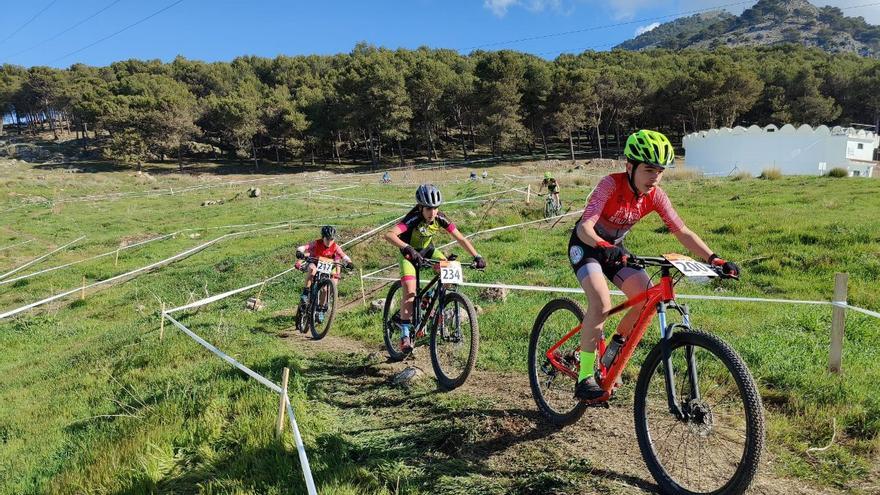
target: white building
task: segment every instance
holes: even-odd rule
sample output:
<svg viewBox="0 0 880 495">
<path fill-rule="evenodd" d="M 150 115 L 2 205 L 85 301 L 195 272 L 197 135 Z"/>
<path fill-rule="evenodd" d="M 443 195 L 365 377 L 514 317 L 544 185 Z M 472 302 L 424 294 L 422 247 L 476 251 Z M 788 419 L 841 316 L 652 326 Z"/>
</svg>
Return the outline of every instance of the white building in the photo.
<svg viewBox="0 0 880 495">
<path fill-rule="evenodd" d="M 874 151 L 880 144 L 880 138 L 873 132 L 849 128 L 820 126 L 814 129 L 806 124 L 797 129 L 788 123 L 781 128 L 771 125 L 762 128 L 757 126 L 715 129 L 693 133 L 686 136 L 683 141 L 688 166 L 700 169 L 707 175 L 726 175 L 743 171 L 756 175 L 769 168 L 777 168 L 787 175 L 821 175 L 836 167 L 848 169 L 850 176 L 872 176 L 877 162 L 873 161 Z"/>
</svg>

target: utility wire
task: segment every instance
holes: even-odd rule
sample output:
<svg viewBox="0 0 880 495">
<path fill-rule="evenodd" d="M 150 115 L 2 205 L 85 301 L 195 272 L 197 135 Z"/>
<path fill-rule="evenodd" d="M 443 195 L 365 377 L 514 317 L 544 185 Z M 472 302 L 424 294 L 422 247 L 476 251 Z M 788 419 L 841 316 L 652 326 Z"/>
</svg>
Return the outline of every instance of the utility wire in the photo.
<svg viewBox="0 0 880 495">
<path fill-rule="evenodd" d="M 538 52 L 530 52 L 536 55 L 559 54 L 570 52 L 581 52 L 585 50 L 602 48 L 619 45 L 621 43 L 607 43 L 592 45 L 576 49 L 566 49 L 550 50 Z M 599 29 L 602 27 L 595 27 L 582 30 L 548 35 L 511 41 L 514 42 L 538 39 L 583 31 L 593 29 Z M 842 11 L 867 7 L 880 6 L 880 2 L 870 3 L 837 8 Z M 614 24 L 606 27 L 615 27 L 630 24 L 635 24 L 665 17 L 670 17 L 679 14 L 671 14 L 657 18 Z M 729 4 L 705 10 L 715 10 L 721 7 L 736 5 L 738 4 Z M 700 11 L 683 12 L 683 15 Z M 748 2 L 739 2 L 739 4 L 746 3 L 751 3 L 752 0 Z"/>
<path fill-rule="evenodd" d="M 122 0 L 114 0 L 113 2 L 78 22 L 51 37 L 40 42 L 30 47 L 10 55 L 5 58 L 13 58 L 39 47 L 58 38 L 76 28 L 114 6 Z"/>
<path fill-rule="evenodd" d="M 178 0 L 133 23 L 128 25 L 117 31 L 109 35 L 99 39 L 94 42 L 83 47 L 68 53 L 49 62 L 54 63 L 81 52 L 115 36 L 150 19 L 175 6 L 183 2 L 185 0 Z"/>
<path fill-rule="evenodd" d="M 492 46 L 524 42 L 586 32 L 641 23 L 674 17 L 679 17 L 687 15 L 705 12 L 754 2 L 754 0 L 748 0 L 718 5 L 713 7 L 681 12 L 648 18 L 611 24 L 592 26 L 581 29 L 524 38 L 488 43 L 472 46 L 468 50 Z"/>
<path fill-rule="evenodd" d="M 52 0 L 48 5 L 38 12 L 32 17 L 12 33 L 2 40 L 0 40 L 0 44 L 1 44 L 12 38 L 31 23 L 44 12 L 54 5 L 58 0 Z"/>
<path fill-rule="evenodd" d="M 592 26 L 586 28 L 517 39 L 495 42 L 481 44 L 473 46 L 467 49 L 468 51 L 480 48 L 538 40 L 592 31 L 643 23 L 651 21 L 655 21 L 674 17 L 674 18 L 736 6 L 754 3 L 754 0 L 748 0 L 718 5 L 713 7 L 680 12 L 648 18 L 611 24 Z M 861 8 L 876 6 L 880 5 L 880 2 L 869 3 L 845 7 L 838 7 L 842 11 Z M 564 49 L 557 52 L 565 51 Z"/>
</svg>

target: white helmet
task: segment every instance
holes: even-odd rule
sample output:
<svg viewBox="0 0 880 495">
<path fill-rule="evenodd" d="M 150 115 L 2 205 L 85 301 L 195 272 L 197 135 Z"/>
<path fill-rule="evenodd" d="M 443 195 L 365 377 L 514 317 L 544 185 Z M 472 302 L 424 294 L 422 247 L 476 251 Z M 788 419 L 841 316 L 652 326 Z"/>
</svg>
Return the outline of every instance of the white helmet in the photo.
<svg viewBox="0 0 880 495">
<path fill-rule="evenodd" d="M 416 200 L 418 205 L 431 208 L 436 208 L 440 206 L 442 202 L 442 195 L 439 189 L 432 184 L 421 184 L 416 191 Z"/>
</svg>

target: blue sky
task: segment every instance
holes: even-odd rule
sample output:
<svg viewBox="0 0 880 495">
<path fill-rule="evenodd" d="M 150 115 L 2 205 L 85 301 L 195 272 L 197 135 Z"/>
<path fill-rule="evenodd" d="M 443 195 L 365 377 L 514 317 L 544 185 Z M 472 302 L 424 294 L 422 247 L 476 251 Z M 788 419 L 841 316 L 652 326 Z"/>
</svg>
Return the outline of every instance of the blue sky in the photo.
<svg viewBox="0 0 880 495">
<path fill-rule="evenodd" d="M 32 0 L 28 2 L 0 0 L 0 63 L 65 67 L 77 62 L 98 66 L 130 58 L 171 60 L 177 55 L 205 61 L 228 61 L 239 55 L 273 56 L 348 52 L 360 41 L 391 48 L 444 47 L 467 53 L 475 49 L 516 49 L 552 59 L 562 52 L 580 52 L 586 49 L 605 50 L 633 36 L 640 30 L 672 19 L 677 14 L 724 5 L 728 11 L 739 13 L 755 1 L 717 0 L 431 0 L 390 1 L 376 0 L 307 2 L 291 0 L 151 0 Z M 846 15 L 861 15 L 874 24 L 880 24 L 880 5 L 846 9 L 875 2 L 868 0 L 827 0 L 819 3 L 844 7 Z M 172 7 L 116 35 L 113 34 L 168 6 Z M 93 18 L 69 29 L 99 11 Z"/>
</svg>

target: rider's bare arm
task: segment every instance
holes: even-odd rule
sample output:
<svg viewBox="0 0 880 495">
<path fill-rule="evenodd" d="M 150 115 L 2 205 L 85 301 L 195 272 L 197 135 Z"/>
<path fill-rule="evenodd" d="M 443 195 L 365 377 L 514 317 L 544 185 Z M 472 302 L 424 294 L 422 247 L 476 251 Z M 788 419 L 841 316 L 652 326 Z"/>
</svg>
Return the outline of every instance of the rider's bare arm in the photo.
<svg viewBox="0 0 880 495">
<path fill-rule="evenodd" d="M 450 231 L 450 235 L 456 240 L 458 244 L 462 247 L 472 256 L 476 257 L 478 254 L 477 252 L 469 240 L 461 234 L 461 232 L 457 229 L 453 229 L 455 230 Z"/>
<path fill-rule="evenodd" d="M 691 231 L 685 226 L 673 234 L 684 247 L 694 254 L 707 261 L 713 252 L 697 234 Z"/>
<path fill-rule="evenodd" d="M 594 228 L 595 224 L 595 220 L 585 220 L 580 223 L 577 228 L 577 235 L 580 240 L 591 247 L 596 247 L 599 242 L 603 240 L 596 232 Z"/>
<path fill-rule="evenodd" d="M 385 234 L 385 240 L 400 249 L 406 248 L 407 244 L 398 237 L 405 231 L 399 226 L 396 226 L 391 229 Z"/>
</svg>

